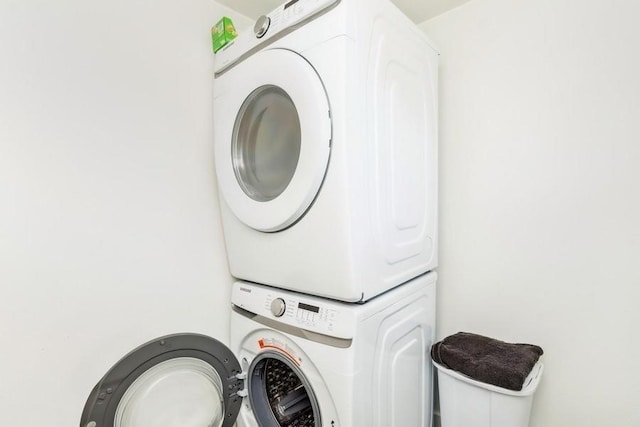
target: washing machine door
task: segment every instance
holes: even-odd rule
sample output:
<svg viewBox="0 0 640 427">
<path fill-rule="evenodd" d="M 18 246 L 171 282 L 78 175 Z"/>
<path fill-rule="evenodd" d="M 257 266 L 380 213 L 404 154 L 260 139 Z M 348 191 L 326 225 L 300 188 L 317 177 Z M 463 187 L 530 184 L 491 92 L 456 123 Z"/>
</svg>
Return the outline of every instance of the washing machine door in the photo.
<svg viewBox="0 0 640 427">
<path fill-rule="evenodd" d="M 240 394 L 244 387 L 243 381 L 237 378 L 241 372 L 240 364 L 230 350 L 217 340 L 206 336 L 194 334 L 180 334 L 162 337 L 147 343 L 129 353 L 113 366 L 92 390 L 83 411 L 79 427 L 231 427 L 236 420 L 242 401 Z"/>
<path fill-rule="evenodd" d="M 277 232 L 295 223 L 309 208 L 319 191 L 327 169 L 330 154 L 332 129 L 329 103 L 323 83 L 313 67 L 300 54 L 284 49 L 267 49 L 248 58 L 216 80 L 215 84 L 224 86 L 222 94 L 215 97 L 215 162 L 220 192 L 230 209 L 241 222 L 254 229 L 265 232 Z"/>
</svg>

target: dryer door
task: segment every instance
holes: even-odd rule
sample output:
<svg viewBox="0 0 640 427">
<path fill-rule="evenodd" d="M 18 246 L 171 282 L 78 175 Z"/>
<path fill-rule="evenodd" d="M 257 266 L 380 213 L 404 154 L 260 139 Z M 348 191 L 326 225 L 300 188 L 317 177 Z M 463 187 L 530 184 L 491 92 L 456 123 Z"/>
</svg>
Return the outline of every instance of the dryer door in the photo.
<svg viewBox="0 0 640 427">
<path fill-rule="evenodd" d="M 179 334 L 159 338 L 143 345 L 131 352 L 114 365 L 92 390 L 83 410 L 80 427 L 232 427 L 237 417 L 243 399 L 238 394 L 243 388 L 243 381 L 235 378 L 242 370 L 236 358 L 228 348 L 213 338 L 195 334 Z"/>
<path fill-rule="evenodd" d="M 292 51 L 281 49 L 268 49 L 251 56 L 216 80 L 215 84 L 226 87 L 215 100 L 215 160 L 220 191 L 228 206 L 238 219 L 250 227 L 263 232 L 275 232 L 285 229 L 297 221 L 308 209 L 318 193 L 326 172 L 329 159 L 332 132 L 329 103 L 322 81 L 312 66 L 301 56 Z"/>
</svg>

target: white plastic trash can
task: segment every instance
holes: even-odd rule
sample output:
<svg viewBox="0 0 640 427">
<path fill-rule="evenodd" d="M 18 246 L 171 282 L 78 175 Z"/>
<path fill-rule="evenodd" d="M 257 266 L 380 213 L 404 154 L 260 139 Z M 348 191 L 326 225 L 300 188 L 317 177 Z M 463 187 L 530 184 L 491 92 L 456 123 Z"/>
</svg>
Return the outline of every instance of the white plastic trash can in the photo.
<svg viewBox="0 0 640 427">
<path fill-rule="evenodd" d="M 438 372 L 438 385 L 440 405 L 441 427 L 528 427 L 534 393 L 539 383 L 543 369 L 543 364 L 538 361 L 525 381 L 521 391 L 514 391 L 474 380 L 464 375 L 433 362 Z"/>
</svg>

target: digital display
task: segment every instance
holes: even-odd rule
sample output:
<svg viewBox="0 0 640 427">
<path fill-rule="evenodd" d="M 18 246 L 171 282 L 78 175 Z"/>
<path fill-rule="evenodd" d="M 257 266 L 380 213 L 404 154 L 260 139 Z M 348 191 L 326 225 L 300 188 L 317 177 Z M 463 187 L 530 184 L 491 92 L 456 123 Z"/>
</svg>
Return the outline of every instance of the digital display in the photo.
<svg viewBox="0 0 640 427">
<path fill-rule="evenodd" d="M 293 0 L 289 1 L 289 2 L 285 4 L 284 9 L 285 10 L 299 1 L 300 0 Z"/>
<path fill-rule="evenodd" d="M 298 303 L 298 309 L 302 309 L 316 313 L 320 312 L 319 311 L 319 307 L 306 304 L 302 303 Z"/>
</svg>

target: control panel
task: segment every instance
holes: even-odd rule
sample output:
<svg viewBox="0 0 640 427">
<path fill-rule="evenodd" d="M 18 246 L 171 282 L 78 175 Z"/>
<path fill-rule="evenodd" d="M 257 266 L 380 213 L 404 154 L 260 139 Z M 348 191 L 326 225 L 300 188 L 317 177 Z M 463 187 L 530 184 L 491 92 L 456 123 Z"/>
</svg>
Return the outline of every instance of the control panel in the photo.
<svg viewBox="0 0 640 427">
<path fill-rule="evenodd" d="M 234 284 L 232 295 L 232 303 L 236 306 L 257 315 L 269 318 L 285 324 L 297 327 L 314 332 L 339 338 L 351 339 L 354 333 L 357 305 L 338 302 L 294 293 L 287 291 L 249 283 L 238 282 Z"/>
<path fill-rule="evenodd" d="M 337 2 L 339 0 L 291 0 L 272 11 L 268 16 L 272 22 L 269 32 L 274 35 L 285 29 L 296 25 Z"/>
<path fill-rule="evenodd" d="M 309 19 L 320 12 L 341 1 L 342 0 L 290 0 L 268 14 L 258 18 L 250 31 L 244 31 L 231 43 L 216 54 L 216 72 L 219 72 L 230 66 L 255 47 Z"/>
</svg>

